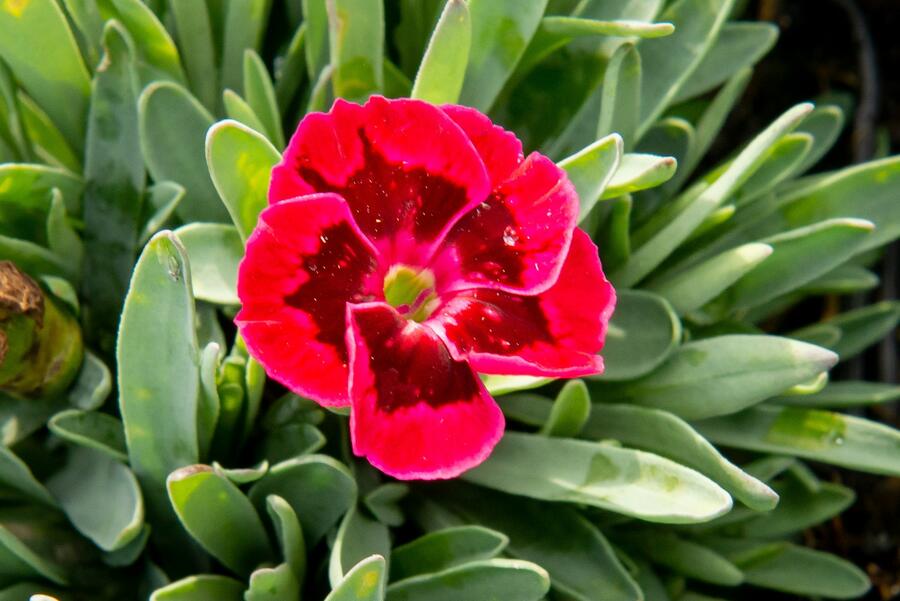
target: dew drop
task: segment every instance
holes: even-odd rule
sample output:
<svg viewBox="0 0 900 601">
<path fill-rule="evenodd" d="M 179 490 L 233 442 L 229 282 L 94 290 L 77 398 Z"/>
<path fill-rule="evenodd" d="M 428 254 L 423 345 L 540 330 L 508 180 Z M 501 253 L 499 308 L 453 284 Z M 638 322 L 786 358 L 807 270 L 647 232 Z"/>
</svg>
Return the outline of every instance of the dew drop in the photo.
<svg viewBox="0 0 900 601">
<path fill-rule="evenodd" d="M 507 246 L 511 247 L 515 245 L 518 241 L 518 235 L 515 229 L 511 226 L 507 226 L 503 232 L 503 243 Z"/>
</svg>

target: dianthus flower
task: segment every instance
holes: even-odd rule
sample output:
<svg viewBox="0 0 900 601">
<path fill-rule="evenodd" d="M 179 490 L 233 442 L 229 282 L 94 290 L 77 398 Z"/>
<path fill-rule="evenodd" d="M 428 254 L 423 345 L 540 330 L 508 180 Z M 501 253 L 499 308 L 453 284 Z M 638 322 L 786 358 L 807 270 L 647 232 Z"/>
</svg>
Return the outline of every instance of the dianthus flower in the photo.
<svg viewBox="0 0 900 601">
<path fill-rule="evenodd" d="M 272 177 L 267 207 L 250 238 L 239 270 L 238 293 L 243 305 L 235 320 L 249 350 L 271 376 L 295 392 L 326 406 L 349 406 L 352 449 L 382 471 L 401 479 L 451 478 L 485 460 L 504 432 L 504 418 L 477 373 L 573 377 L 602 372 L 601 349 L 616 293 L 603 274 L 596 246 L 576 224 L 580 203 L 564 171 L 538 152 L 524 158 L 520 141 L 474 109 L 454 105 L 438 107 L 422 101 L 373 97 L 363 106 L 337 100 L 329 113 L 310 113 L 300 123 Z"/>
</svg>

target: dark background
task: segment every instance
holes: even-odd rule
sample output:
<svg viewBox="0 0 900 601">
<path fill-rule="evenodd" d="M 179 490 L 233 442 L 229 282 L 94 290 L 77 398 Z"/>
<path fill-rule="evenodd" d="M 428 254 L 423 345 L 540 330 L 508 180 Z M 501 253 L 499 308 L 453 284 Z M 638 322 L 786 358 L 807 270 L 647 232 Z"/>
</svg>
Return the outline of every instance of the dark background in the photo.
<svg viewBox="0 0 900 601">
<path fill-rule="evenodd" d="M 723 147 L 713 149 L 713 156 L 725 156 L 736 142 L 751 138 L 791 105 L 806 100 L 834 100 L 850 109 L 844 134 L 815 170 L 828 170 L 900 151 L 900 0 L 752 0 L 747 2 L 745 18 L 772 22 L 780 28 L 779 42 L 757 67 L 742 102 L 738 104 L 719 140 Z M 857 490 L 858 500 L 850 510 L 828 524 L 805 533 L 805 543 L 846 556 L 867 571 L 876 585 L 865 600 L 900 599 L 900 480 L 817 467 L 821 477 L 848 485 Z M 878 289 L 844 300 L 828 299 L 803 304 L 781 319 L 805 324 L 839 311 L 882 300 L 897 298 L 898 246 L 895 242 L 876 269 L 883 281 Z M 839 379 L 867 379 L 897 383 L 897 336 L 852 361 L 840 365 L 833 375 Z M 868 409 L 867 416 L 899 426 L 897 406 Z M 745 599 L 761 599 L 759 590 L 748 590 Z M 765 592 L 765 601 L 791 598 Z"/>
</svg>

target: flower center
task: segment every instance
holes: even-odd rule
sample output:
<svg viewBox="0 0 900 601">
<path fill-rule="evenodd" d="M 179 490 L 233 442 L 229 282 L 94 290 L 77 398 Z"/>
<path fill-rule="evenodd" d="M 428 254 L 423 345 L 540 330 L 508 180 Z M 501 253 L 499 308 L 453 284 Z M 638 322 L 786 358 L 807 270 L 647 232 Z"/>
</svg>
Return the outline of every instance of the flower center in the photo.
<svg viewBox="0 0 900 601">
<path fill-rule="evenodd" d="M 384 296 L 387 303 L 396 308 L 408 318 L 420 322 L 427 318 L 435 308 L 437 296 L 434 291 L 435 281 L 433 273 L 427 269 L 419 269 L 406 265 L 398 264 L 391 267 L 384 280 Z"/>
</svg>

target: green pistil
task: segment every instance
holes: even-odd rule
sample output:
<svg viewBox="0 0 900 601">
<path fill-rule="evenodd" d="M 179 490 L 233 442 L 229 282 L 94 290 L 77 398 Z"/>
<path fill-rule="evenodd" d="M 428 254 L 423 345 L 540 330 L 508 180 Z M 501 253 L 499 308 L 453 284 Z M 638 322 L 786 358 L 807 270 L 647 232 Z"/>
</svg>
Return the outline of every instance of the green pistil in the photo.
<svg viewBox="0 0 900 601">
<path fill-rule="evenodd" d="M 394 265 L 389 271 L 384 281 L 384 291 L 385 301 L 393 307 L 405 310 L 407 318 L 417 321 L 423 321 L 432 311 L 436 296 L 433 291 L 435 282 L 433 273 L 427 269 L 418 269 L 404 265 Z M 430 290 L 430 294 L 424 295 L 422 294 Z"/>
</svg>

